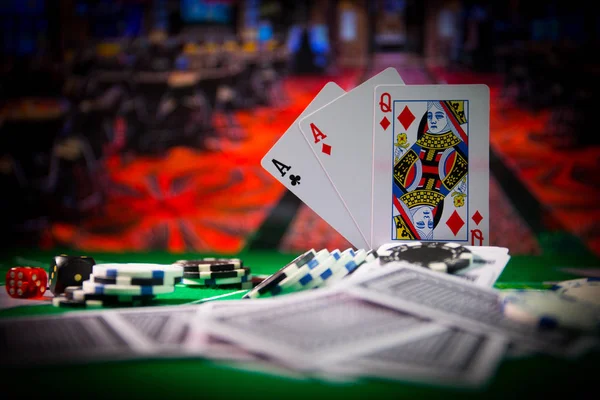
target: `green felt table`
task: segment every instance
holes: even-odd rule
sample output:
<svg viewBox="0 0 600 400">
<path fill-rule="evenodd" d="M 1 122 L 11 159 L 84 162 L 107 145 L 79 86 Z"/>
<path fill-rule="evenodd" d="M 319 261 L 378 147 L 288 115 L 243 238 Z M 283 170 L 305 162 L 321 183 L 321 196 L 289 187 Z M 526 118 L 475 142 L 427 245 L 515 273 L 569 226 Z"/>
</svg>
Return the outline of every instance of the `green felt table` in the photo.
<svg viewBox="0 0 600 400">
<path fill-rule="evenodd" d="M 198 359 L 152 359 L 121 362 L 106 362 L 78 365 L 0 369 L 1 386 L 23 388 L 24 393 L 35 393 L 36 397 L 49 394 L 53 397 L 169 399 L 207 398 L 211 399 L 228 398 L 302 398 L 306 399 L 327 398 L 361 399 L 366 397 L 375 398 L 519 398 L 537 398 L 562 393 L 577 398 L 597 388 L 600 383 L 598 374 L 600 357 L 598 353 L 590 353 L 575 359 L 560 359 L 542 355 L 517 359 L 505 359 L 487 386 L 481 389 L 469 390 L 403 382 L 370 379 L 349 383 L 330 382 L 281 375 L 263 370 L 252 369 L 245 365 Z M 552 254 L 545 256 L 514 256 L 496 284 L 497 288 L 544 288 L 551 282 L 576 278 L 560 269 L 564 267 L 590 268 L 599 266 L 598 260 L 590 255 L 563 255 Z M 219 255 L 215 254 L 172 254 L 161 252 L 141 253 L 86 253 L 100 262 L 144 262 L 169 263 L 179 259 Z M 174 293 L 158 296 L 158 306 L 184 304 L 222 296 L 217 301 L 240 298 L 244 293 L 224 296 L 236 290 L 179 288 Z M 252 251 L 238 254 L 255 274 L 270 274 L 294 258 L 297 254 L 284 254 L 274 251 Z M 47 266 L 51 259 L 59 251 L 23 250 L 16 249 L 0 257 L 0 283 L 3 284 L 6 270 L 15 265 Z M 55 314 L 69 311 L 46 305 L 39 305 L 0 310 L 0 318 Z M 83 254 L 71 251 L 67 254 Z"/>
</svg>

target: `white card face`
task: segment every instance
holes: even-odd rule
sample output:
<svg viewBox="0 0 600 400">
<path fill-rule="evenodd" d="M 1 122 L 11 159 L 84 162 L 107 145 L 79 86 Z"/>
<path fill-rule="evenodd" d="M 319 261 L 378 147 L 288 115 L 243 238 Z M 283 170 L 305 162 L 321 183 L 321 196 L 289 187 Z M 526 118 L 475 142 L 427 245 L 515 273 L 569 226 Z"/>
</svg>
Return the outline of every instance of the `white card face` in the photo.
<svg viewBox="0 0 600 400">
<path fill-rule="evenodd" d="M 309 114 L 342 95 L 345 93 L 336 83 L 327 83 L 300 116 L 262 159 L 261 164 L 266 170 L 285 186 L 357 248 L 369 248 L 369 244 L 366 238 L 368 234 L 361 232 L 318 161 L 300 131 L 297 121 L 304 116 Z"/>
<path fill-rule="evenodd" d="M 388 68 L 341 97 L 308 116 L 300 120 L 299 125 L 303 134 L 320 163 L 356 222 L 360 231 L 364 233 L 368 240 L 371 231 L 372 171 L 373 90 L 379 84 L 404 84 L 395 68 Z"/>
<path fill-rule="evenodd" d="M 430 241 L 459 242 L 466 245 L 489 246 L 489 89 L 484 85 L 382 85 L 375 88 L 374 98 L 373 145 L 374 158 L 373 171 L 373 214 L 371 243 L 374 248 L 388 242 Z"/>
</svg>

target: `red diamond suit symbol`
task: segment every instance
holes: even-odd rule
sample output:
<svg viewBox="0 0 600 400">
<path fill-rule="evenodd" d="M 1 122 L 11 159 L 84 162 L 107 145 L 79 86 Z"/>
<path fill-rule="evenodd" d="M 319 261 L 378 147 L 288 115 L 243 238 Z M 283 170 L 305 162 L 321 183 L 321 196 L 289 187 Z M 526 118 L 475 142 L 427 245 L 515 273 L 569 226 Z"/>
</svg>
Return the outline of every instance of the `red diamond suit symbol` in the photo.
<svg viewBox="0 0 600 400">
<path fill-rule="evenodd" d="M 401 113 L 399 114 L 397 118 L 404 128 L 404 129 L 408 129 L 409 127 L 415 119 L 415 117 L 408 107 L 409 106 L 405 106 Z"/>
<path fill-rule="evenodd" d="M 477 224 L 475 225 L 479 225 L 479 224 L 483 218 L 479 212 L 480 211 L 476 211 L 472 217 L 472 220 Z"/>
<path fill-rule="evenodd" d="M 457 212 L 456 210 L 455 210 L 446 222 L 446 224 L 450 229 L 455 236 L 465 224 L 463 220 Z"/>
<path fill-rule="evenodd" d="M 385 131 L 389 127 L 390 123 L 390 122 L 386 116 L 384 116 L 380 122 L 380 124 L 384 130 Z"/>
<path fill-rule="evenodd" d="M 330 145 L 324 144 L 322 146 L 322 152 L 328 155 L 332 154 L 331 153 L 332 147 Z"/>
</svg>

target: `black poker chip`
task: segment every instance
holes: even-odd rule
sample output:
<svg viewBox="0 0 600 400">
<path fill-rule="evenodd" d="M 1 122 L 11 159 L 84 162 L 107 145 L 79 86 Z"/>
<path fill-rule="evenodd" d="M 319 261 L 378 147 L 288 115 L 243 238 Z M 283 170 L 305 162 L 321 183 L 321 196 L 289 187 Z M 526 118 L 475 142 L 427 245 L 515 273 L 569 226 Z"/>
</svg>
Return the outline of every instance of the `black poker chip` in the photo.
<svg viewBox="0 0 600 400">
<path fill-rule="evenodd" d="M 417 242 L 408 244 L 402 244 L 388 250 L 391 254 L 379 257 L 381 264 L 397 261 L 404 261 L 440 272 L 453 273 L 468 267 L 473 263 L 473 253 L 465 247 L 457 243 L 431 242 Z"/>
<path fill-rule="evenodd" d="M 157 296 L 153 295 L 109 295 L 103 294 L 87 293 L 80 287 L 73 286 L 65 288 L 65 293 L 61 295 L 64 299 L 73 301 L 84 302 L 89 300 L 94 301 L 102 301 L 105 305 L 112 304 L 123 304 L 146 303 L 150 302 Z"/>
<path fill-rule="evenodd" d="M 214 279 L 233 278 L 248 275 L 251 273 L 249 268 L 245 267 L 241 268 L 228 271 L 206 271 L 184 272 L 183 277 L 187 279 L 191 278 L 200 279 Z"/>
<path fill-rule="evenodd" d="M 120 284 L 119 279 L 127 281 L 124 284 L 136 286 L 159 286 L 172 285 L 176 284 L 181 283 L 182 277 L 170 278 L 147 278 L 125 277 L 106 277 L 94 276 L 94 282 L 102 284 Z"/>
<path fill-rule="evenodd" d="M 214 268 L 226 268 L 233 265 L 233 269 L 238 269 L 243 267 L 243 261 L 238 258 L 200 258 L 202 259 L 188 260 L 179 260 L 174 263 L 184 267 L 184 272 L 186 267 L 197 267 L 197 269 L 202 271 L 221 270 L 227 270 L 225 269 L 211 269 Z"/>
<path fill-rule="evenodd" d="M 196 265 L 190 265 L 184 264 L 183 269 L 184 273 L 187 272 L 211 272 L 232 271 L 243 267 L 233 263 L 224 263 L 222 264 L 216 264 L 202 265 L 204 264 Z"/>
</svg>

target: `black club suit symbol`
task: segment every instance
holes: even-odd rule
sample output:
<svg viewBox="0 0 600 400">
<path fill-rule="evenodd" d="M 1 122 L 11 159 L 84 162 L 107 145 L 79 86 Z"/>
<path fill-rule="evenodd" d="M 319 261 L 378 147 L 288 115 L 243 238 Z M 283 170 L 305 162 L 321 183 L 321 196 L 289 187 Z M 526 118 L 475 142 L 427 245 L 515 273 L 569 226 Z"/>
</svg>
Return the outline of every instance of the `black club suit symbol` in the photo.
<svg viewBox="0 0 600 400">
<path fill-rule="evenodd" d="M 294 186 L 299 185 L 300 183 L 301 177 L 297 175 L 290 175 L 291 185 Z"/>
</svg>

